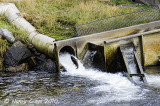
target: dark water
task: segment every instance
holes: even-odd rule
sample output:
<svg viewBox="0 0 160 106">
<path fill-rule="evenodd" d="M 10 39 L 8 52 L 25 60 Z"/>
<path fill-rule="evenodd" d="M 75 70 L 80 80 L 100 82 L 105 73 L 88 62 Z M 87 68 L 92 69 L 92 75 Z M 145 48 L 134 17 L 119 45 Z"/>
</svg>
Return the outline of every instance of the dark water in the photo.
<svg viewBox="0 0 160 106">
<path fill-rule="evenodd" d="M 90 77 L 86 77 L 82 75 L 77 75 L 66 72 L 66 73 L 55 74 L 44 72 L 39 72 L 31 71 L 15 73 L 1 73 L 0 80 L 0 104 L 3 106 L 53 106 L 72 106 L 95 105 L 100 106 L 98 105 L 105 106 L 107 105 L 112 106 L 117 106 L 121 105 L 128 106 L 143 106 L 141 105 L 150 106 L 159 106 L 160 102 L 160 68 L 151 68 L 145 71 L 151 74 L 146 74 L 148 85 L 142 87 L 131 84 L 132 88 L 128 87 L 130 83 L 120 74 L 113 75 L 109 73 L 104 75 L 111 76 L 111 81 L 105 82 L 107 83 L 102 82 L 98 76 L 94 76 L 94 79 L 92 73 L 94 73 L 89 71 Z M 114 81 L 118 76 L 120 85 Z M 96 72 L 97 75 L 101 75 L 102 73 Z M 84 75 L 86 74 L 88 73 L 84 73 Z M 105 80 L 107 79 L 102 78 Z M 105 76 L 100 76 L 103 77 Z M 136 89 L 131 89 L 134 88 Z"/>
<path fill-rule="evenodd" d="M 66 75 L 60 74 L 53 74 L 45 72 L 40 72 L 28 71 L 30 72 L 11 73 L 13 74 L 5 73 L 1 73 L 0 82 L 0 98 L 1 102 L 0 104 L 7 105 L 29 105 L 33 104 L 38 105 L 49 105 L 47 106 L 58 104 L 56 105 L 68 104 L 68 105 L 74 102 L 74 104 L 85 101 L 85 97 L 87 94 L 86 89 L 95 85 L 94 82 L 91 82 L 87 79 L 78 77 L 74 77 Z"/>
</svg>

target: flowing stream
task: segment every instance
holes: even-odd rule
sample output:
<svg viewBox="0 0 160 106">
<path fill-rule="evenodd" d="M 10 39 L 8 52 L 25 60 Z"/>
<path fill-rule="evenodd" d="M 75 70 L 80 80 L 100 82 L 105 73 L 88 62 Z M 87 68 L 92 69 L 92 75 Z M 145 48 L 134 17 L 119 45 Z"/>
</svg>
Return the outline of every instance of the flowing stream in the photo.
<svg viewBox="0 0 160 106">
<path fill-rule="evenodd" d="M 111 74 L 111 73 L 102 72 L 99 70 L 91 68 L 85 68 L 81 62 L 77 59 L 79 66 L 79 68 L 76 67 L 71 60 L 70 54 L 61 54 L 60 57 L 60 61 L 67 71 L 66 72 L 62 72 L 58 74 L 54 74 L 43 71 L 30 71 L 15 73 L 1 73 L 0 82 L 0 105 L 5 106 L 3 105 L 10 106 L 39 106 L 43 105 L 48 106 L 82 106 L 86 105 L 103 106 L 120 106 L 118 105 L 125 106 L 139 106 L 143 105 L 148 106 L 152 105 L 157 106 L 160 104 L 160 72 L 159 68 L 155 69 L 159 72 L 156 74 L 146 74 L 148 84 L 145 86 L 141 86 L 135 85 L 128 80 L 128 78 L 124 77 L 122 73 Z"/>
<path fill-rule="evenodd" d="M 60 56 L 60 61 L 67 71 L 68 72 L 63 72 L 62 74 L 66 75 L 82 77 L 82 78 L 86 78 L 96 83 L 96 86 L 87 89 L 95 95 L 93 97 L 88 99 L 87 102 L 87 103 L 92 104 L 96 104 L 96 105 L 112 103 L 115 105 L 115 102 L 124 104 L 129 102 L 129 103 L 133 101 L 144 101 L 147 99 L 154 99 L 152 98 L 148 98 L 152 95 L 153 91 L 147 88 L 154 87 L 158 89 L 158 91 L 159 91 L 160 85 L 160 76 L 155 76 L 146 74 L 149 86 L 143 87 L 143 88 L 137 85 L 135 85 L 128 80 L 128 78 L 124 77 L 122 73 L 118 73 L 114 74 L 102 72 L 100 70 L 92 69 L 93 68 L 86 69 L 80 61 L 78 60 L 79 67 L 77 70 L 70 58 L 70 54 L 64 54 Z M 130 55 L 128 55 L 128 61 L 130 61 L 129 68 L 130 66 L 131 71 L 133 74 L 136 73 L 136 69 L 133 68 L 136 68 L 132 65 L 136 64 L 132 61 L 134 60 L 129 60 Z M 158 94 L 154 95 L 160 97 L 159 92 L 157 92 L 153 92 Z M 135 77 L 133 78 L 137 81 L 140 79 Z M 128 53 L 132 52 L 134 50 L 130 49 Z M 160 99 L 160 98 L 156 98 L 159 99 Z M 67 60 L 67 64 L 66 62 Z"/>
</svg>

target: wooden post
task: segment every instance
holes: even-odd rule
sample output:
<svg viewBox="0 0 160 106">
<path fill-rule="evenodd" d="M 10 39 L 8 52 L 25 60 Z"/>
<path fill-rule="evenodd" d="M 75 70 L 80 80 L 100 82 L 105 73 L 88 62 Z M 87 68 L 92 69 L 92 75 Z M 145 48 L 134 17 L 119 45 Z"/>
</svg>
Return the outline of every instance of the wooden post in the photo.
<svg viewBox="0 0 160 106">
<path fill-rule="evenodd" d="M 121 51 L 124 62 L 128 73 L 128 75 L 132 74 L 131 73 L 129 66 L 129 65 L 125 56 L 125 54 L 121 46 L 120 47 L 120 51 Z M 132 77 L 129 76 L 129 79 L 132 81 L 133 81 Z"/>
<path fill-rule="evenodd" d="M 107 68 L 106 63 L 107 65 L 106 60 L 106 52 L 105 52 L 107 48 L 106 45 L 106 41 L 104 41 L 104 46 L 103 44 L 104 48 L 104 56 L 105 62 L 105 66 L 104 66 L 107 73 Z"/>
<path fill-rule="evenodd" d="M 143 56 L 145 56 L 144 52 L 143 41 L 143 35 L 142 35 L 139 37 L 140 41 L 140 46 L 141 58 L 141 63 L 144 70 L 145 61 L 145 57 Z"/>
<path fill-rule="evenodd" d="M 134 55 L 136 59 L 136 61 L 137 63 L 141 74 L 144 75 L 143 67 L 142 66 L 140 62 L 137 54 L 135 50 L 134 52 Z M 145 77 L 146 76 L 142 77 L 143 81 L 146 83 L 147 82 Z"/>
</svg>

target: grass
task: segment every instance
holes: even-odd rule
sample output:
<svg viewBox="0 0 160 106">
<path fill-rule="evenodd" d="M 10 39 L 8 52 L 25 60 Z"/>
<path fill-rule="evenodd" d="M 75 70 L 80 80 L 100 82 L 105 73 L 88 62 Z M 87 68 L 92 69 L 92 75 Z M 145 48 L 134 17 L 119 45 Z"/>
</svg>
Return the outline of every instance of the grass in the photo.
<svg viewBox="0 0 160 106">
<path fill-rule="evenodd" d="M 0 68 L 3 67 L 3 55 L 9 47 L 9 43 L 5 40 L 0 40 Z"/>
<path fill-rule="evenodd" d="M 7 21 L 5 17 L 0 17 L 0 28 L 8 29 L 9 31 L 13 33 L 13 34 L 16 38 L 20 38 L 24 41 L 27 41 L 26 37 L 27 33 L 28 32 L 21 31 L 14 26 L 13 26 Z M 9 47 L 10 46 L 12 45 L 10 44 L 4 39 L 0 39 L 0 68 L 3 67 L 3 62 L 2 64 L 3 60 L 4 56 L 3 56 L 6 51 Z"/>
<path fill-rule="evenodd" d="M 131 3 L 127 0 L 107 0 L 117 5 L 122 4 L 126 4 Z"/>
<path fill-rule="evenodd" d="M 13 33 L 13 34 L 15 37 L 19 37 L 26 41 L 26 36 L 28 33 L 24 31 L 22 31 L 16 28 L 15 26 L 11 25 L 5 17 L 0 17 L 0 28 L 3 28 L 8 30 Z"/>
<path fill-rule="evenodd" d="M 128 8 L 124 7 L 116 6 L 116 5 L 125 4 L 127 5 L 134 4 L 127 1 L 129 0 L 28 0 L 18 1 L 7 0 L 8 1 L 15 3 L 24 18 L 32 24 L 39 32 L 54 38 L 58 40 L 67 39 L 75 35 L 76 33 L 75 26 L 86 23 L 92 21 L 104 18 L 122 14 L 132 12 L 139 10 L 141 10 L 139 8 L 129 7 Z M 8 22 L 4 17 L 0 17 L 0 28 L 4 28 L 7 29 L 13 33 L 16 37 L 20 37 L 26 41 L 26 37 L 27 33 L 23 31 L 20 31 L 10 24 Z M 4 40 L 3 39 L 0 43 L 1 47 L 0 52 L 1 50 L 0 59 L 0 64 L 2 64 L 1 60 L 3 59 L 3 55 L 4 53 L 10 45 Z M 0 0 L 0 2 L 5 2 L 6 0 Z M 110 4 L 114 4 L 114 5 L 110 5 Z"/>
<path fill-rule="evenodd" d="M 111 6 L 105 3 L 104 1 L 112 3 L 120 4 L 121 3 L 129 3 L 128 0 L 79 0 L 25 0 L 21 2 L 14 2 L 23 15 L 31 24 L 37 28 L 39 32 L 54 38 L 58 40 L 66 39 L 71 37 L 76 34 L 75 27 L 77 25 L 83 24 L 92 21 L 112 16 L 135 11 L 139 10 L 136 8 L 128 8 L 116 6 Z"/>
</svg>

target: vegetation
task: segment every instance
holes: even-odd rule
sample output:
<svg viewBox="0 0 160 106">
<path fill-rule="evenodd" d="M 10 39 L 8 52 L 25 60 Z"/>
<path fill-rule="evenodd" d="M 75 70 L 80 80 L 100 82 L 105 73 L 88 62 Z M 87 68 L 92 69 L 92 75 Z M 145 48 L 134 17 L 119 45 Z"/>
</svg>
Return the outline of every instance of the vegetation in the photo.
<svg viewBox="0 0 160 106">
<path fill-rule="evenodd" d="M 8 30 L 13 33 L 13 34 L 15 37 L 19 37 L 23 39 L 23 40 L 27 40 L 26 39 L 27 32 L 23 31 L 20 30 L 15 27 L 16 26 L 11 25 L 5 17 L 0 17 L 0 28 L 3 28 Z"/>
<path fill-rule="evenodd" d="M 13 34 L 17 39 L 17 37 L 23 39 L 25 41 L 26 41 L 26 37 L 27 33 L 23 31 L 21 31 L 14 26 L 13 26 L 10 24 L 9 23 L 5 17 L 0 17 L 0 28 L 8 29 L 9 31 L 13 33 Z M 2 64 L 3 58 L 4 56 L 3 55 L 9 47 L 10 45 L 6 40 L 2 39 L 0 39 L 0 67 L 4 66 Z"/>
<path fill-rule="evenodd" d="M 25 18 L 34 26 L 38 29 L 38 31 L 59 40 L 70 38 L 72 36 L 76 33 L 75 28 L 75 26 L 99 19 L 121 14 L 136 11 L 138 10 L 138 8 L 128 7 L 129 8 L 113 5 L 109 5 L 112 4 L 129 3 L 128 0 L 79 0 L 23 0 L 25 1 L 18 2 L 14 2 Z"/>
<path fill-rule="evenodd" d="M 142 8 L 134 8 L 133 6 L 129 7 L 117 6 L 118 5 L 123 4 L 127 5 L 134 4 L 127 1 L 129 0 L 22 0 L 24 1 L 19 0 L 15 1 L 16 0 L 7 0 L 8 1 L 15 3 L 18 8 L 21 12 L 23 17 L 31 23 L 39 32 L 54 38 L 58 40 L 66 39 L 71 37 L 75 35 L 76 34 L 75 27 L 76 26 L 82 24 L 99 19 L 100 19 L 112 16 L 135 11 L 136 11 Z M 4 17 L 0 17 L 0 28 L 5 28 L 12 32 L 14 35 L 23 38 L 25 41 L 25 35 L 27 35 L 27 33 L 23 31 L 20 31 L 10 24 L 8 22 Z M 0 68 L 1 66 L 1 61 L 3 57 L 4 52 L 6 51 L 9 46 L 9 45 L 5 40 L 1 40 L 0 45 Z M 1 0 L 0 1 L 1 2 L 5 2 L 6 0 Z"/>
<path fill-rule="evenodd" d="M 3 54 L 5 53 L 9 46 L 7 45 L 9 45 L 7 41 L 5 40 L 0 40 L 0 67 L 4 66 L 3 65 L 2 60 L 3 62 Z"/>
</svg>

